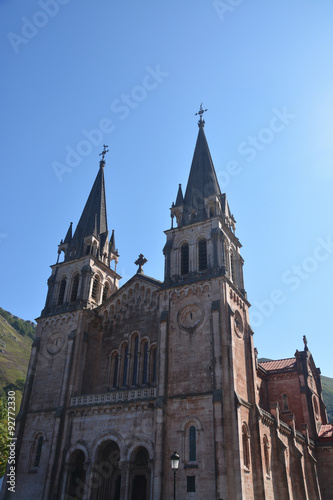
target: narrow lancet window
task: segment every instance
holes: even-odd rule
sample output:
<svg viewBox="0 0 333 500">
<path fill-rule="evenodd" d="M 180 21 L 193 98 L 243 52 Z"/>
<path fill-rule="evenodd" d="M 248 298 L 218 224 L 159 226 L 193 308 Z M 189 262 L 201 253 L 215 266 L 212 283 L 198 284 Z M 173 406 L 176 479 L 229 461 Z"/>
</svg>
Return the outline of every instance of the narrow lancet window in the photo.
<svg viewBox="0 0 333 500">
<path fill-rule="evenodd" d="M 127 383 L 127 379 L 128 361 L 128 346 L 127 344 L 125 348 L 123 351 L 124 355 L 123 366 L 123 384 L 122 382 L 123 387 L 126 387 Z"/>
<path fill-rule="evenodd" d="M 207 268 L 207 242 L 205 238 L 203 238 L 199 240 L 198 249 L 199 270 L 200 271 L 206 270 Z"/>
<path fill-rule="evenodd" d="M 147 384 L 148 374 L 148 342 L 146 342 L 144 343 L 143 352 L 143 370 L 142 383 L 143 385 Z"/>
<path fill-rule="evenodd" d="M 79 280 L 79 276 L 78 274 L 74 276 L 73 281 L 72 287 L 71 294 L 70 302 L 72 303 L 76 301 L 78 292 Z"/>
<path fill-rule="evenodd" d="M 99 287 L 100 280 L 98 275 L 96 275 L 93 282 L 92 293 L 92 299 L 96 301 L 98 301 Z"/>
<path fill-rule="evenodd" d="M 118 380 L 118 354 L 115 354 L 113 357 L 113 387 L 114 389 L 117 388 Z"/>
<path fill-rule="evenodd" d="M 58 306 L 63 304 L 65 295 L 66 286 L 67 282 L 65 278 L 61 280 L 59 292 L 57 304 Z"/>
<path fill-rule="evenodd" d="M 35 453 L 34 467 L 39 467 L 41 455 L 43 443 L 43 436 L 39 436 L 37 443 L 36 454 Z"/>
<path fill-rule="evenodd" d="M 195 426 L 191 426 L 189 429 L 189 461 L 191 462 L 195 462 L 196 460 L 196 430 Z"/>
<path fill-rule="evenodd" d="M 133 371 L 133 375 L 132 384 L 134 387 L 137 383 L 137 378 L 138 360 L 138 337 L 135 338 L 134 347 L 134 356 Z"/>
<path fill-rule="evenodd" d="M 189 246 L 187 243 L 183 243 L 181 247 L 181 275 L 185 275 L 189 273 Z"/>
<path fill-rule="evenodd" d="M 106 282 L 104 287 L 102 300 L 103 302 L 108 298 L 109 294 L 110 287 L 108 282 Z"/>
</svg>

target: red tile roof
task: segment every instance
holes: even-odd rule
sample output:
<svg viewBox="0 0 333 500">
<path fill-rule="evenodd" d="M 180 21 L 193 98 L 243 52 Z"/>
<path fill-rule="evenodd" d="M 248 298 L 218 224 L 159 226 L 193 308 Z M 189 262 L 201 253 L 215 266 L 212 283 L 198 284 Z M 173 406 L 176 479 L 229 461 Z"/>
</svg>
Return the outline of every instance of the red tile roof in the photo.
<svg viewBox="0 0 333 500">
<path fill-rule="evenodd" d="M 323 438 L 333 438 L 333 428 L 332 424 L 325 424 L 327 425 L 322 425 L 318 434 L 318 437 Z"/>
<path fill-rule="evenodd" d="M 275 360 L 263 362 L 260 362 L 259 365 L 267 371 L 280 370 L 287 370 L 285 369 L 291 370 L 295 368 L 296 366 L 296 358 L 286 358 L 288 359 Z"/>
</svg>

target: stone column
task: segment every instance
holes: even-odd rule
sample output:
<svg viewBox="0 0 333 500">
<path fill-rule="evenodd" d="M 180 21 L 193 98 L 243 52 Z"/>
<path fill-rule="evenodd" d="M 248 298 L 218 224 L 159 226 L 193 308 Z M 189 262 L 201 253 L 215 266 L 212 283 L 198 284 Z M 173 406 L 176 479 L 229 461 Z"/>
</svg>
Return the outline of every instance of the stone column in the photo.
<svg viewBox="0 0 333 500">
<path fill-rule="evenodd" d="M 120 500 L 129 500 L 129 492 L 130 470 L 130 462 L 126 461 L 119 461 L 119 467 L 121 471 L 121 481 L 120 496 Z"/>
</svg>

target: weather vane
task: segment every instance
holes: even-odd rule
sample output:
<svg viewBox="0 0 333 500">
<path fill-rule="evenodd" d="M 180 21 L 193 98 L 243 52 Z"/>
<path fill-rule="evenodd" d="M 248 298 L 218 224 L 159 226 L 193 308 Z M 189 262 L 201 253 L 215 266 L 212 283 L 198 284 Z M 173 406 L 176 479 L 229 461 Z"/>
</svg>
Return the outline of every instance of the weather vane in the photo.
<svg viewBox="0 0 333 500">
<path fill-rule="evenodd" d="M 204 125 L 205 123 L 206 122 L 202 119 L 202 115 L 207 111 L 207 109 L 203 109 L 202 106 L 202 102 L 200 105 L 200 108 L 198 112 L 194 114 L 197 116 L 198 114 L 200 118 L 199 119 L 198 123 L 199 127 Z"/>
<path fill-rule="evenodd" d="M 98 155 L 101 156 L 102 156 L 101 163 L 105 163 L 104 156 L 105 158 L 105 154 L 110 150 L 106 149 L 109 146 L 104 144 L 103 147 L 103 151 Z"/>
</svg>

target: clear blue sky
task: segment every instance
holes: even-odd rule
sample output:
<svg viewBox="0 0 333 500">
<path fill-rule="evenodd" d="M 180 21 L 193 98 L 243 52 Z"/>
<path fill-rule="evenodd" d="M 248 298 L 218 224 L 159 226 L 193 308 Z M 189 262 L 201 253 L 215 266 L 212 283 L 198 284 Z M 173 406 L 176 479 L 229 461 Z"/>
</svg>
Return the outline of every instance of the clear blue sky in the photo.
<svg viewBox="0 0 333 500">
<path fill-rule="evenodd" d="M 0 4 L 1 30 L 1 145 L 2 161 L 0 195 L 1 210 L 0 229 L 1 280 L 0 306 L 25 319 L 35 319 L 44 307 L 50 265 L 56 262 L 58 242 L 63 238 L 71 221 L 76 225 L 96 175 L 102 143 L 110 145 L 105 171 L 109 230 L 114 229 L 120 256 L 118 269 L 125 283 L 136 271 L 135 260 L 141 251 L 148 260 L 144 273 L 163 280 L 165 231 L 170 227 L 170 207 L 176 196 L 178 183 L 186 185 L 198 129 L 194 114 L 202 101 L 207 109 L 205 130 L 218 177 L 237 221 L 236 234 L 243 245 L 245 285 L 251 305 L 254 342 L 261 357 L 279 358 L 290 357 L 303 348 L 302 335 L 307 335 L 310 349 L 323 374 L 333 377 L 332 287 L 333 247 L 333 145 L 333 2 L 297 0 L 290 2 L 245 0 L 205 1 L 191 0 L 173 1 L 40 0 L 2 0 Z"/>
</svg>

